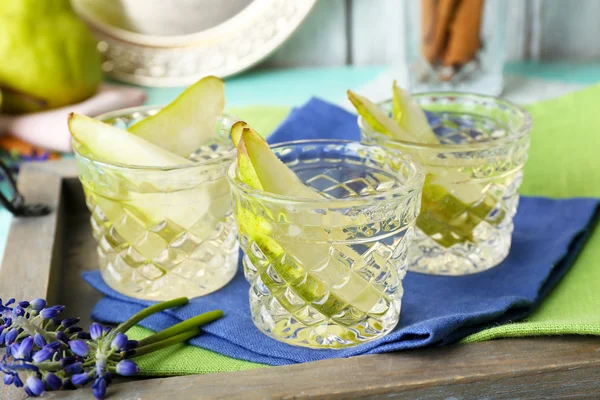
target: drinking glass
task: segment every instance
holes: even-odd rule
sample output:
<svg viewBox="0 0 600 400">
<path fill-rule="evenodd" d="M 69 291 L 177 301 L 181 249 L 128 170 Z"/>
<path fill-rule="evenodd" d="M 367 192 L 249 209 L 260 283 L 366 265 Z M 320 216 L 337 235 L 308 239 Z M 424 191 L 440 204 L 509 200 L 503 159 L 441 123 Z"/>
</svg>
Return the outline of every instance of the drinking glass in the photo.
<svg viewBox="0 0 600 400">
<path fill-rule="evenodd" d="M 93 235 L 98 242 L 97 250 L 102 277 L 109 286 L 122 294 L 147 300 L 166 300 L 181 296 L 196 297 L 210 293 L 226 285 L 236 273 L 238 256 L 237 230 L 232 216 L 230 193 L 226 177 L 228 168 L 235 155 L 228 132 L 235 119 L 225 116 L 219 120 L 215 139 L 195 151 L 190 157 L 196 163 L 171 167 L 151 167 L 108 163 L 96 160 L 87 148 L 77 141 L 73 142 L 79 177 L 84 189 L 87 206 L 90 210 Z M 159 111 L 159 106 L 126 109 L 99 116 L 98 119 L 115 126 L 126 129 L 134 123 Z"/>
<path fill-rule="evenodd" d="M 363 119 L 359 117 L 359 124 L 364 141 L 397 150 L 410 155 L 425 167 L 426 175 L 420 215 L 417 220 L 416 235 L 409 251 L 409 270 L 431 274 L 450 275 L 462 275 L 482 271 L 496 266 L 508 255 L 513 229 L 513 219 L 519 200 L 518 189 L 522 180 L 522 170 L 527 158 L 531 117 L 525 110 L 505 100 L 488 96 L 447 92 L 415 94 L 412 98 L 426 111 L 429 122 L 439 140 L 440 144 L 428 144 L 396 140 L 376 131 Z M 392 102 L 388 101 L 379 106 L 389 113 L 392 109 Z"/>
<path fill-rule="evenodd" d="M 271 147 L 277 156 L 298 175 L 304 183 L 322 195 L 322 199 L 307 199 L 278 195 L 253 189 L 239 180 L 237 165 L 232 165 L 229 176 L 241 246 L 245 254 L 243 260 L 245 275 L 251 285 L 249 293 L 252 319 L 259 330 L 275 339 L 294 345 L 316 348 L 340 348 L 371 341 L 388 333 L 398 322 L 403 291 L 402 280 L 406 273 L 407 248 L 413 235 L 415 221 L 418 213 L 424 176 L 422 168 L 408 157 L 389 149 L 355 142 L 334 140 L 284 142 Z"/>
</svg>

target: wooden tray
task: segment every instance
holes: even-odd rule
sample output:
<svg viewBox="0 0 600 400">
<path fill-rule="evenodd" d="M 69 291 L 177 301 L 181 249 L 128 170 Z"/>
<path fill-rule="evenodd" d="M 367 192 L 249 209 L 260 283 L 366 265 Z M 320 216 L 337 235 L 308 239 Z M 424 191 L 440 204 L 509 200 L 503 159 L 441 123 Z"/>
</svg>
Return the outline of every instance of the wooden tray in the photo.
<svg viewBox="0 0 600 400">
<path fill-rule="evenodd" d="M 166 378 L 123 380 L 109 387 L 108 395 L 115 399 L 183 399 L 212 398 L 235 399 L 266 398 L 319 398 L 336 399 L 392 397 L 396 399 L 450 399 L 486 398 L 493 399 L 554 399 L 568 396 L 600 398 L 600 337 L 566 337 L 511 339 L 402 352 L 392 354 L 362 356 L 345 359 L 334 359 L 295 365 L 248 371 Z M 90 311 L 100 295 L 83 282 L 80 276 L 82 271 L 97 268 L 96 244 L 92 238 L 89 217 L 73 160 L 24 165 L 18 181 L 20 190 L 28 202 L 41 202 L 51 205 L 54 211 L 46 217 L 12 220 L 3 262 L 0 271 L 0 298 L 30 299 L 43 296 L 51 303 L 66 305 L 70 315 L 82 316 L 83 327 L 88 325 Z M 45 398 L 93 399 L 90 388 L 69 392 L 47 392 Z M 4 387 L 0 391 L 0 399 L 23 398 L 22 391 Z"/>
</svg>

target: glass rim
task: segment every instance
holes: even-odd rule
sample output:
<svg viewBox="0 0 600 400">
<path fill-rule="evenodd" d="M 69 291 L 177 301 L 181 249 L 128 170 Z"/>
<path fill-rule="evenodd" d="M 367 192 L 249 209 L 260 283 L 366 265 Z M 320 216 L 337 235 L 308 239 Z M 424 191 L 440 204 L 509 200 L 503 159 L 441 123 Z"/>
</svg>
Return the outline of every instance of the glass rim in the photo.
<svg viewBox="0 0 600 400">
<path fill-rule="evenodd" d="M 198 167 L 202 167 L 220 164 L 223 162 L 230 162 L 234 160 L 236 150 L 234 146 L 228 152 L 222 156 L 217 158 L 199 161 L 188 164 L 183 164 L 168 166 L 151 166 L 121 163 L 113 163 L 92 158 L 86 156 L 77 151 L 77 147 L 72 144 L 79 143 L 75 138 L 71 138 L 73 154 L 88 162 L 101 166 L 140 171 L 158 171 L 165 172 L 177 170 L 183 170 Z M 167 106 L 165 105 L 145 105 L 141 106 L 137 106 L 120 109 L 104 113 L 92 117 L 103 122 L 108 119 L 139 112 L 157 111 Z M 219 116 L 218 120 L 229 118 L 233 120 L 238 120 L 240 119 L 225 112 Z"/>
<path fill-rule="evenodd" d="M 374 147 L 379 148 L 389 153 L 394 153 L 394 156 L 400 157 L 410 165 L 412 173 L 409 179 L 404 183 L 398 187 L 388 191 L 356 197 L 312 199 L 306 198 L 301 198 L 276 194 L 253 188 L 240 180 L 237 173 L 238 167 L 237 162 L 233 162 L 229 167 L 227 175 L 230 184 L 240 191 L 246 196 L 262 201 L 281 204 L 308 205 L 317 204 L 321 206 L 335 203 L 354 206 L 355 207 L 375 201 L 383 201 L 387 200 L 395 195 L 405 195 L 414 190 L 422 190 L 425 178 L 425 171 L 422 165 L 417 162 L 409 155 L 396 150 L 373 144 L 366 143 L 358 141 L 338 139 L 307 139 L 281 142 L 270 145 L 271 150 L 287 146 L 296 146 L 310 144 L 324 144 L 328 143 L 339 144 L 356 144 L 366 147 Z"/>
<path fill-rule="evenodd" d="M 435 91 L 431 92 L 422 92 L 411 94 L 412 98 L 439 97 L 456 97 L 470 99 L 482 99 L 493 102 L 498 104 L 502 104 L 515 111 L 521 116 L 522 120 L 521 124 L 515 129 L 509 129 L 509 135 L 498 138 L 493 138 L 488 141 L 463 144 L 434 144 L 395 139 L 375 130 L 371 126 L 362 116 L 358 115 L 358 125 L 361 132 L 373 136 L 377 136 L 383 139 L 384 143 L 394 143 L 417 149 L 429 149 L 441 151 L 473 151 L 484 150 L 504 146 L 515 142 L 529 135 L 532 125 L 532 117 L 530 113 L 522 107 L 508 100 L 499 97 L 473 93 L 469 93 L 453 91 Z M 391 99 L 376 103 L 381 109 L 383 105 L 391 104 L 392 100 Z"/>
</svg>

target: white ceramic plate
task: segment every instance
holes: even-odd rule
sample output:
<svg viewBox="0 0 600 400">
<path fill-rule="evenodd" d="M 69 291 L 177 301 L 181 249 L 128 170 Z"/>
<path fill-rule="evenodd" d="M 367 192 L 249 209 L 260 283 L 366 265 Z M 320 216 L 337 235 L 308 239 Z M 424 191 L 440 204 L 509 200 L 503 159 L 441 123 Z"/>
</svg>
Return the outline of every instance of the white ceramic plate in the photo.
<svg viewBox="0 0 600 400">
<path fill-rule="evenodd" d="M 103 68 L 108 75 L 120 80 L 141 85 L 162 87 L 189 85 L 207 74 L 224 77 L 238 73 L 261 61 L 283 43 L 299 26 L 318 0 L 169 0 L 71 0 L 75 11 L 88 23 L 99 38 L 98 47 L 105 57 Z"/>
</svg>

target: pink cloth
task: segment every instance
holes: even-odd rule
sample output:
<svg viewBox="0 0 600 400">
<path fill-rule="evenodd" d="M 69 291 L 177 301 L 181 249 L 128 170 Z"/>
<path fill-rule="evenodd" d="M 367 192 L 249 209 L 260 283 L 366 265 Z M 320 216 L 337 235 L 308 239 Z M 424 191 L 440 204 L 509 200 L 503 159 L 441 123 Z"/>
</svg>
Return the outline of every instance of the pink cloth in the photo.
<svg viewBox="0 0 600 400">
<path fill-rule="evenodd" d="M 145 100 L 146 96 L 142 89 L 132 87 L 104 84 L 96 95 L 80 103 L 67 106 L 62 108 L 40 112 L 15 116 L 11 115 L 0 115 L 0 134 L 10 134 L 33 145 L 50 150 L 65 152 L 71 152 L 71 138 L 67 125 L 67 116 L 70 112 L 74 112 L 91 116 L 96 116 L 114 110 L 142 105 Z"/>
</svg>

